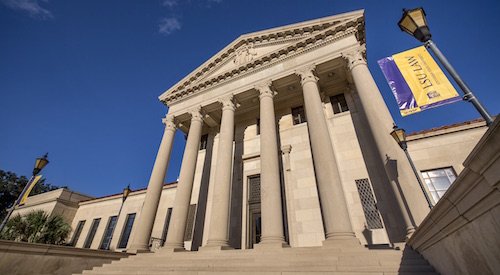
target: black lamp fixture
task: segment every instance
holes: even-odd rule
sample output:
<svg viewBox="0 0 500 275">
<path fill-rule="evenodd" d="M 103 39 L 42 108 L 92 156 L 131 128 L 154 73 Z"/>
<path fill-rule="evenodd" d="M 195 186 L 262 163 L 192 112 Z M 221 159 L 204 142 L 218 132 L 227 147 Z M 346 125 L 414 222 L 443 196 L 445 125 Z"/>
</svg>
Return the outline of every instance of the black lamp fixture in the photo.
<svg viewBox="0 0 500 275">
<path fill-rule="evenodd" d="M 38 158 L 36 159 L 35 166 L 33 172 L 33 176 L 35 176 L 50 162 L 47 159 L 48 153 L 47 153 L 42 157 L 44 158 Z"/>
<path fill-rule="evenodd" d="M 127 186 L 127 187 L 123 189 L 123 191 L 122 200 L 125 201 L 130 193 L 131 193 L 130 185 Z"/>
<path fill-rule="evenodd" d="M 402 31 L 406 32 L 422 42 L 425 42 L 431 39 L 431 34 L 427 24 L 426 18 L 426 14 L 422 7 L 410 10 L 403 9 L 403 15 L 398 24 Z"/>
<path fill-rule="evenodd" d="M 405 150 L 407 149 L 406 136 L 405 130 L 401 128 L 398 128 L 395 124 L 393 127 L 393 132 L 392 130 L 391 135 L 401 148 L 401 149 Z"/>
</svg>

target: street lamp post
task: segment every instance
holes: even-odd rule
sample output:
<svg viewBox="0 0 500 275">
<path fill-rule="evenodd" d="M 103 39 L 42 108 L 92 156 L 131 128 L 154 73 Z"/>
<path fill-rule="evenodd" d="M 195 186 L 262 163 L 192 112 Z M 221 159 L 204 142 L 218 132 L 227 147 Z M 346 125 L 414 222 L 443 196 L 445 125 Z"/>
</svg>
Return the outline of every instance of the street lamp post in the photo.
<svg viewBox="0 0 500 275">
<path fill-rule="evenodd" d="M 123 189 L 122 197 L 122 201 L 117 217 L 115 225 L 112 230 L 111 234 L 109 235 L 111 236 L 110 239 L 107 244 L 105 249 L 108 250 L 109 250 L 111 241 L 116 227 L 125 201 L 130 193 L 131 193 L 130 185 L 127 186 L 127 187 Z"/>
<path fill-rule="evenodd" d="M 48 152 L 42 157 L 44 158 L 38 158 L 36 159 L 35 166 L 33 170 L 32 176 L 22 191 L 13 205 L 9 210 L 6 217 L 5 217 L 0 226 L 0 233 L 2 232 L 7 222 L 15 208 L 20 202 L 24 194 L 27 190 L 35 178 L 36 175 L 40 173 L 40 172 L 49 162 L 47 159 Z"/>
<path fill-rule="evenodd" d="M 391 135 L 405 153 L 408 160 L 410 164 L 418 182 L 427 201 L 430 209 L 432 210 L 433 206 L 431 201 L 426 191 L 417 171 L 407 149 L 406 135 L 405 130 L 394 125 L 393 129 L 394 129 L 391 133 Z"/>
<path fill-rule="evenodd" d="M 422 7 L 410 10 L 403 9 L 403 15 L 398 24 L 402 31 L 406 32 L 414 37 L 418 40 L 425 43 L 425 46 L 431 50 L 457 83 L 464 93 L 463 99 L 473 104 L 474 106 L 485 120 L 488 126 L 493 122 L 493 118 L 479 100 L 465 83 L 431 39 L 431 35 L 428 25 L 427 27 L 426 15 Z"/>
</svg>

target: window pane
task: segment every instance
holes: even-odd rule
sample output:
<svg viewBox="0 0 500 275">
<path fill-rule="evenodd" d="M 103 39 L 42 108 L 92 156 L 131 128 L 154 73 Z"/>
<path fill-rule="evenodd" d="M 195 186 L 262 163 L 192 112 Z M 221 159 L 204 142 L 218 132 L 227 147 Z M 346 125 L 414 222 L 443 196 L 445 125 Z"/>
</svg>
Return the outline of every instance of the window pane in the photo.
<svg viewBox="0 0 500 275">
<path fill-rule="evenodd" d="M 84 226 L 85 222 L 85 220 L 81 221 L 79 221 L 79 222 L 76 229 L 74 234 L 72 238 L 71 245 L 74 246 L 75 246 L 78 240 Z"/>
<path fill-rule="evenodd" d="M 113 216 L 109 218 L 108 224 L 103 239 L 100 246 L 100 249 L 104 249 L 108 250 L 116 224 L 117 220 L 117 216 Z"/>
<path fill-rule="evenodd" d="M 432 179 L 432 183 L 433 183 L 437 191 L 438 190 L 447 190 L 449 187 L 451 183 L 447 177 L 440 177 L 438 178 L 434 178 Z"/>
<path fill-rule="evenodd" d="M 171 206 L 169 209 L 168 207 L 166 219 L 162 236 L 162 245 L 161 243 L 162 247 L 164 243 L 165 242 L 168 231 L 170 221 L 171 217 L 172 209 Z"/>
<path fill-rule="evenodd" d="M 440 197 L 438 195 L 436 192 L 430 192 L 435 202 L 438 202 Z"/>
<path fill-rule="evenodd" d="M 334 113 L 335 114 L 347 111 L 349 110 L 346 102 L 344 94 L 340 94 L 335 96 L 330 97 L 331 102 Z"/>
<path fill-rule="evenodd" d="M 442 177 L 446 176 L 445 172 L 441 169 L 437 169 L 439 170 L 427 171 L 427 172 L 430 178 L 431 177 Z"/>
<path fill-rule="evenodd" d="M 332 101 L 332 106 L 334 114 L 340 113 L 341 111 L 339 106 L 338 101 L 334 103 Z"/>
<path fill-rule="evenodd" d="M 433 198 L 436 203 L 443 194 L 444 194 L 456 177 L 456 175 L 452 167 L 445 167 L 447 168 L 436 169 L 428 171 L 421 172 L 424 179 Z"/>
<path fill-rule="evenodd" d="M 200 145 L 200 150 L 206 149 L 207 148 L 208 136 L 209 135 L 203 135 L 201 136 Z"/>
<path fill-rule="evenodd" d="M 430 192 L 431 191 L 435 191 L 434 185 L 432 183 L 430 179 L 424 179 L 425 182 Z"/>
<path fill-rule="evenodd" d="M 455 176 L 455 174 L 452 168 L 447 168 L 445 169 L 444 169 L 447 175 L 450 176 Z"/>
<path fill-rule="evenodd" d="M 303 106 L 298 106 L 300 107 L 292 108 L 292 113 L 294 125 L 300 124 L 306 122 L 307 120 L 305 114 L 305 112 Z"/>
<path fill-rule="evenodd" d="M 94 219 L 90 230 L 84 245 L 84 248 L 90 248 L 94 238 L 96 232 L 99 225 L 101 219 L 99 217 L 98 219 Z"/>
<path fill-rule="evenodd" d="M 131 214 L 128 214 L 127 217 L 124 230 L 120 241 L 119 244 L 118 248 L 126 248 L 134 222 L 135 218 L 135 213 Z"/>
</svg>

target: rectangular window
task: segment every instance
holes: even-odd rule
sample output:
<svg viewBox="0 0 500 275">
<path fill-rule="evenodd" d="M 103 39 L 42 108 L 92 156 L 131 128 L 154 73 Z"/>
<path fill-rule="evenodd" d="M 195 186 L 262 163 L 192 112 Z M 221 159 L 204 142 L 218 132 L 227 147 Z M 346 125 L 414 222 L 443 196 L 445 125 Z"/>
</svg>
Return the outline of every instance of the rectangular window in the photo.
<svg viewBox="0 0 500 275">
<path fill-rule="evenodd" d="M 292 112 L 293 120 L 294 125 L 300 124 L 306 122 L 307 122 L 307 120 L 303 106 L 298 106 L 300 107 L 292 108 Z"/>
<path fill-rule="evenodd" d="M 257 119 L 256 127 L 257 129 L 256 128 L 257 134 L 258 135 L 260 135 L 260 119 Z"/>
<path fill-rule="evenodd" d="M 125 224 L 124 230 L 120 240 L 118 248 L 126 248 L 131 233 L 135 218 L 136 214 L 134 213 L 130 214 L 128 214 L 127 217 Z"/>
<path fill-rule="evenodd" d="M 184 241 L 191 241 L 192 239 L 193 232 L 194 228 L 195 215 L 196 211 L 196 204 L 191 204 L 189 208 L 188 214 L 188 218 L 186 226 L 186 229 L 184 237 Z"/>
<path fill-rule="evenodd" d="M 101 218 L 96 218 L 98 219 L 94 219 L 92 223 L 91 228 L 88 235 L 84 245 L 84 248 L 90 248 L 96 232 L 100 222 Z"/>
<path fill-rule="evenodd" d="M 456 179 L 456 175 L 452 167 L 445 168 L 424 171 L 421 172 L 423 178 L 434 201 L 437 203 L 447 190 L 454 181 Z"/>
<path fill-rule="evenodd" d="M 76 244 L 78 240 L 83 228 L 86 221 L 84 220 L 80 221 L 79 222 L 76 229 L 71 241 L 71 246 L 76 246 Z"/>
<path fill-rule="evenodd" d="M 204 135 L 201 136 L 200 145 L 200 150 L 203 150 L 207 148 L 208 136 L 208 134 Z"/>
<path fill-rule="evenodd" d="M 165 243 L 168 231 L 170 220 L 172 212 L 172 208 L 170 207 L 169 209 L 168 207 L 166 219 L 163 231 L 162 238 L 162 245 L 161 243 L 162 247 L 164 243 Z"/>
<path fill-rule="evenodd" d="M 373 195 L 371 186 L 367 178 L 363 179 L 355 180 L 358 191 L 362 205 L 366 221 L 366 225 L 368 229 L 378 229 L 383 228 L 383 226 L 378 209 L 377 208 L 375 200 Z"/>
<path fill-rule="evenodd" d="M 100 248 L 101 249 L 109 250 L 110 245 L 112 238 L 113 233 L 116 226 L 117 218 L 117 216 L 113 216 L 109 218 L 108 224 L 103 238 L 101 243 Z"/>
<path fill-rule="evenodd" d="M 345 112 L 349 110 L 349 108 L 348 108 L 344 94 L 340 94 L 338 95 L 337 95 L 330 97 L 331 103 L 333 108 L 334 114 Z"/>
</svg>

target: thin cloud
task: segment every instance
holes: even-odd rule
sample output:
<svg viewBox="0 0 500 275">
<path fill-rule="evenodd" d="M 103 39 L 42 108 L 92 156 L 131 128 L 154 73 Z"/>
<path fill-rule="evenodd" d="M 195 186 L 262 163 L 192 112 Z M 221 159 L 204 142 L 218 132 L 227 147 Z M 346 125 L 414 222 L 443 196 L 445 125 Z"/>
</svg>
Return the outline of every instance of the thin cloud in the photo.
<svg viewBox="0 0 500 275">
<path fill-rule="evenodd" d="M 171 8 L 176 5 L 178 4 L 176 0 L 166 0 L 163 2 L 163 6 L 167 6 Z"/>
<path fill-rule="evenodd" d="M 179 21 L 175 18 L 170 18 L 168 17 L 161 20 L 159 26 L 159 33 L 160 33 L 168 35 L 175 31 L 175 30 L 179 30 L 181 29 L 181 25 Z"/>
<path fill-rule="evenodd" d="M 209 3 L 220 3 L 224 0 L 208 0 Z"/>
<path fill-rule="evenodd" d="M 50 19 L 54 17 L 50 11 L 43 8 L 38 4 L 39 0 L 1 0 L 4 5 L 14 10 L 17 10 L 29 13 L 31 17 L 45 19 Z M 48 2 L 48 0 L 41 0 L 44 2 Z"/>
</svg>

